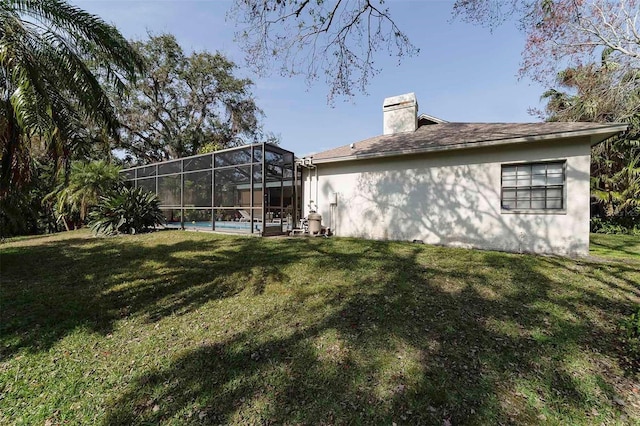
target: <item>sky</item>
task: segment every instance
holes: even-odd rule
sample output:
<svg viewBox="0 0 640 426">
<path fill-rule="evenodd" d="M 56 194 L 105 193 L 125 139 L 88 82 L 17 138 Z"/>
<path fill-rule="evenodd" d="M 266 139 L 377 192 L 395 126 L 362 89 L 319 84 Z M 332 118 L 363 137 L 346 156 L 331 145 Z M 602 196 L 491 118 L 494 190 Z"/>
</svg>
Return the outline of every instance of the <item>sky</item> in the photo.
<svg viewBox="0 0 640 426">
<path fill-rule="evenodd" d="M 219 51 L 239 65 L 238 76 L 251 78 L 255 82 L 254 93 L 258 105 L 265 113 L 264 130 L 280 136 L 280 145 L 300 156 L 356 142 L 382 133 L 382 105 L 385 97 L 414 92 L 418 100 L 420 112 L 450 121 L 467 122 L 531 122 L 540 120 L 528 113 L 529 108 L 541 108 L 540 97 L 544 88 L 526 79 L 519 79 L 518 72 L 525 37 L 513 23 L 506 23 L 493 31 L 452 19 L 453 1 L 411 0 L 387 0 L 385 4 L 398 25 L 420 51 L 418 56 L 403 59 L 402 63 L 384 53 L 374 59 L 383 71 L 372 79 L 366 93 L 347 99 L 337 99 L 333 105 L 327 103 L 328 86 L 321 80 L 309 86 L 303 76 L 283 77 L 277 75 L 257 76 L 244 66 L 244 55 L 234 41 L 235 22 L 226 16 L 232 0 L 72 0 L 73 3 L 113 24 L 129 39 L 144 40 L 149 32 L 156 34 L 166 32 L 174 34 L 185 51 Z"/>
</svg>

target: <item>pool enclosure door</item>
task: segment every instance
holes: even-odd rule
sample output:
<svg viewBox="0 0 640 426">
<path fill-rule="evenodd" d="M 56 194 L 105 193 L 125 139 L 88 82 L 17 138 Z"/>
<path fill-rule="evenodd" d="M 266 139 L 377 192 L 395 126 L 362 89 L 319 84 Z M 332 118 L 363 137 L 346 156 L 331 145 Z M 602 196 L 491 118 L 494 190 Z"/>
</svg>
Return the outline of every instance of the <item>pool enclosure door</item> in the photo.
<svg viewBox="0 0 640 426">
<path fill-rule="evenodd" d="M 267 235 L 282 234 L 294 227 L 298 218 L 299 194 L 297 190 L 298 180 L 293 153 L 270 144 L 260 143 L 128 169 L 123 171 L 126 181 L 157 194 L 164 214 L 169 227 Z"/>
</svg>

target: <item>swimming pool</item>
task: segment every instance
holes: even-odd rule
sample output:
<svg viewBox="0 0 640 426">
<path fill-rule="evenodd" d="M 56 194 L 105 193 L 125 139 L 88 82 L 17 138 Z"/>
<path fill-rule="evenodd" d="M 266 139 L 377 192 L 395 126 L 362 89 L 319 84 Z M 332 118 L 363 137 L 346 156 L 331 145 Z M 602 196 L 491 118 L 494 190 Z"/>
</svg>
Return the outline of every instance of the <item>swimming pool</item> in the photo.
<svg viewBox="0 0 640 426">
<path fill-rule="evenodd" d="M 221 230 L 219 231 L 230 230 L 244 232 L 250 232 L 251 228 L 251 222 L 221 221 L 215 221 L 215 230 Z M 198 221 L 186 222 L 184 224 L 185 229 L 191 229 L 212 230 L 212 221 Z M 165 225 L 169 228 L 180 228 L 180 222 L 172 222 Z M 262 231 L 262 223 L 253 222 L 253 229 L 257 231 Z M 267 228 L 276 227 L 280 227 L 281 223 L 267 223 Z"/>
</svg>

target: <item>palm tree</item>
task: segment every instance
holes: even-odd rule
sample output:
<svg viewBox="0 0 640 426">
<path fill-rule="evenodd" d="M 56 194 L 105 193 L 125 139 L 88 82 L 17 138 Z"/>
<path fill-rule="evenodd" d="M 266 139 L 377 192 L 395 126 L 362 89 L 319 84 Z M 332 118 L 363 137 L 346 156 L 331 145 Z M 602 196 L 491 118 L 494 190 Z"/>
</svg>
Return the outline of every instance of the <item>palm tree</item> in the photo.
<svg viewBox="0 0 640 426">
<path fill-rule="evenodd" d="M 55 159 L 68 159 L 73 149 L 85 143 L 86 122 L 91 122 L 103 128 L 113 137 L 117 137 L 118 123 L 114 109 L 103 84 L 114 89 L 119 95 L 123 95 L 126 79 L 133 79 L 143 68 L 143 61 L 116 28 L 107 24 L 99 18 L 61 0 L 0 0 L 0 149 L 2 156 L 0 163 L 0 199 L 8 194 L 9 190 L 18 188 L 29 179 L 32 144 L 41 142 L 48 153 Z"/>
<path fill-rule="evenodd" d="M 592 194 L 597 201 L 603 214 L 607 216 L 632 216 L 640 213 L 640 115 L 640 70 L 625 71 L 607 61 L 605 52 L 602 65 L 592 64 L 565 70 L 558 75 L 558 84 L 563 88 L 568 89 L 569 93 L 553 89 L 547 90 L 541 97 L 547 101 L 546 112 L 550 121 L 627 122 L 630 128 L 626 133 L 597 145 L 592 149 L 591 168 L 591 184 Z"/>
<path fill-rule="evenodd" d="M 55 197 L 56 213 L 58 218 L 69 231 L 69 217 L 75 214 L 79 215 L 80 223 L 84 223 L 90 208 L 97 205 L 100 196 L 106 196 L 112 191 L 116 189 L 121 181 L 120 168 L 104 161 L 95 161 L 90 163 L 74 162 L 71 167 L 68 184 L 64 183 L 46 198 Z"/>
</svg>

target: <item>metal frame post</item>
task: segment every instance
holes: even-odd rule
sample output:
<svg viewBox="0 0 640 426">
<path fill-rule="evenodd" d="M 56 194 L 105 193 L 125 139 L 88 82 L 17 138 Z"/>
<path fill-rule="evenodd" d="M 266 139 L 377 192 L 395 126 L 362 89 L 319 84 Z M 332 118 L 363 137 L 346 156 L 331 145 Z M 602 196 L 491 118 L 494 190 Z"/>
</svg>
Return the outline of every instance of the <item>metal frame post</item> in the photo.
<svg viewBox="0 0 640 426">
<path fill-rule="evenodd" d="M 215 162 L 214 153 L 211 153 L 211 182 L 212 186 L 211 191 L 211 198 L 212 220 L 212 230 L 216 231 L 215 230 L 216 215 L 215 214 Z"/>
<path fill-rule="evenodd" d="M 253 226 L 254 212 L 254 155 L 255 147 L 253 144 L 251 147 L 250 154 L 251 158 L 250 159 L 250 214 L 251 226 L 250 224 L 251 234 L 254 230 Z"/>
<path fill-rule="evenodd" d="M 183 161 L 185 160 L 180 160 L 180 192 L 181 190 L 180 199 L 181 223 L 181 230 L 185 230 L 184 221 L 184 213 L 185 209 L 184 208 L 184 178 Z"/>
<path fill-rule="evenodd" d="M 266 147 L 264 143 L 262 143 L 262 228 L 261 235 L 264 236 L 266 229 L 266 210 L 267 202 L 266 198 L 267 193 L 266 190 L 267 186 L 266 165 Z"/>
</svg>

